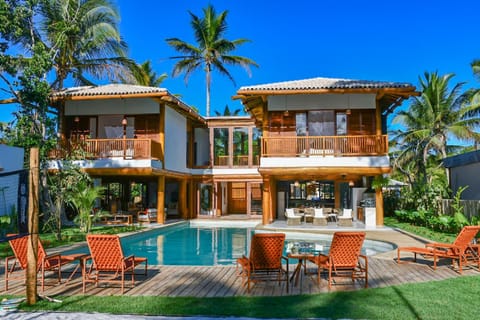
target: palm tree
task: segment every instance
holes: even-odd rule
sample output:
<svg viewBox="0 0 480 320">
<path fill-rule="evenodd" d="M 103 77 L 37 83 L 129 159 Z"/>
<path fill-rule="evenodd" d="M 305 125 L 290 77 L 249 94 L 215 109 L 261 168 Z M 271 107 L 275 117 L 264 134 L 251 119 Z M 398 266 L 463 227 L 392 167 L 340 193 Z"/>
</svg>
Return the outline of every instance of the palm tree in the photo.
<svg viewBox="0 0 480 320">
<path fill-rule="evenodd" d="M 133 79 L 131 75 L 136 66 L 132 60 L 127 58 L 127 45 L 121 38 L 118 27 L 119 15 L 113 3 L 109 0 L 46 0 L 41 3 L 41 20 L 39 18 L 38 37 L 54 54 L 53 64 L 55 71 L 55 75 L 52 87 L 55 91 L 63 88 L 65 81 L 70 75 L 77 84 L 88 85 L 92 84 L 87 75 L 97 79 L 107 76 L 111 80 L 129 76 Z"/>
<path fill-rule="evenodd" d="M 171 59 L 181 59 L 174 66 L 172 74 L 174 77 L 183 72 L 186 83 L 193 71 L 203 67 L 206 73 L 206 116 L 210 116 L 210 99 L 211 73 L 214 68 L 219 72 L 228 77 L 235 85 L 235 81 L 230 73 L 224 65 L 241 65 L 250 76 L 250 66 L 259 66 L 252 60 L 245 57 L 230 55 L 237 47 L 249 41 L 248 39 L 237 39 L 232 41 L 222 38 L 227 30 L 227 25 L 226 18 L 229 11 L 224 11 L 217 15 L 213 6 L 209 5 L 203 9 L 204 16 L 200 18 L 190 12 L 191 18 L 191 24 L 194 34 L 196 44 L 191 44 L 177 38 L 170 38 L 166 39 L 167 43 L 182 55 L 171 57 Z"/>
<path fill-rule="evenodd" d="M 158 75 L 156 73 L 152 68 L 150 59 L 149 61 L 148 59 L 147 61 L 140 65 L 138 69 L 141 70 L 141 74 L 135 74 L 135 76 L 137 84 L 147 86 L 156 87 L 160 87 L 161 83 L 167 78 L 167 74 L 165 73 Z"/>
<path fill-rule="evenodd" d="M 425 79 L 419 78 L 422 93 L 419 97 L 415 97 L 413 102 L 408 110 L 400 111 L 393 120 L 393 123 L 401 123 L 407 129 L 397 131 L 394 135 L 394 139 L 403 146 L 404 155 L 410 157 L 415 154 L 419 165 L 422 165 L 421 173 L 426 174 L 429 159 L 436 156 L 438 164 L 441 159 L 445 158 L 450 150 L 457 147 L 448 144 L 448 138 L 454 138 L 460 141 L 480 141 L 480 135 L 474 131 L 480 123 L 480 106 L 469 104 L 472 96 L 471 90 L 461 94 L 463 83 L 457 83 L 450 90 L 450 82 L 454 75 L 448 74 L 441 76 L 436 72 L 432 73 L 424 73 Z"/>
<path fill-rule="evenodd" d="M 230 110 L 228 105 L 225 105 L 225 107 L 223 113 L 223 114 L 216 110 L 215 111 L 216 116 L 238 116 L 241 111 L 241 109 L 235 109 L 232 113 Z"/>
</svg>

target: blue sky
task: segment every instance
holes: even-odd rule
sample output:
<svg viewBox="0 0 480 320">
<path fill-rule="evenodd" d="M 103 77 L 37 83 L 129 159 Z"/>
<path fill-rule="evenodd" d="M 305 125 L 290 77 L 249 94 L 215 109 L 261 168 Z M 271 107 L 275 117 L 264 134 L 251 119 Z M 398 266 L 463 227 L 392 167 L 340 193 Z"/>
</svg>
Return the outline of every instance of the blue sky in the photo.
<svg viewBox="0 0 480 320">
<path fill-rule="evenodd" d="M 456 74 L 452 82 L 467 82 L 466 87 L 480 87 L 480 82 L 473 77 L 470 64 L 476 58 L 480 58 L 479 23 L 480 1 L 412 1 L 320 1 L 316 0 L 278 1 L 255 0 L 223 1 L 182 0 L 172 1 L 148 0 L 116 0 L 121 16 L 120 31 L 130 50 L 130 57 L 140 63 L 150 59 L 157 74 L 167 72 L 169 77 L 163 84 L 170 92 L 181 95 L 184 102 L 198 108 L 201 114 L 205 115 L 205 75 L 200 70 L 192 76 L 186 86 L 182 76 L 174 78 L 170 76 L 174 61 L 167 59 L 176 54 L 165 42 L 166 38 L 175 37 L 194 43 L 188 11 L 200 16 L 204 7 L 211 3 L 218 11 L 229 10 L 227 39 L 248 38 L 251 42 L 241 46 L 235 54 L 248 57 L 256 61 L 261 67 L 252 69 L 251 77 L 240 67 L 229 68 L 236 82 L 236 86 L 227 78 L 214 72 L 212 86 L 212 116 L 215 110 L 222 112 L 227 103 L 231 109 L 243 108 L 239 102 L 230 99 L 241 86 L 318 77 L 326 77 L 407 82 L 418 85 L 418 79 L 425 71 Z M 10 120 L 12 107 L 1 106 L 0 121 Z"/>
</svg>

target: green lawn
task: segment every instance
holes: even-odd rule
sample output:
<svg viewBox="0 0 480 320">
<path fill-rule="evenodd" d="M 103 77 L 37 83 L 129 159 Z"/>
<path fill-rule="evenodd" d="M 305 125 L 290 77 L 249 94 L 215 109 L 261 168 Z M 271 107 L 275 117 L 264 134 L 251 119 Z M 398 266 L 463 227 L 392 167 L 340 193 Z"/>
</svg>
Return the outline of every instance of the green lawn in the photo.
<svg viewBox="0 0 480 320">
<path fill-rule="evenodd" d="M 22 305 L 21 309 L 27 311 L 39 310 L 97 312 L 117 314 L 132 314 L 177 316 L 181 315 L 188 316 L 234 316 L 268 318 L 309 318 L 320 317 L 324 318 L 377 319 L 472 319 L 478 318 L 478 294 L 480 290 L 480 276 L 465 276 L 458 278 L 433 282 L 395 286 L 384 288 L 364 289 L 356 291 L 282 297 L 243 297 L 221 298 L 189 298 L 108 296 L 107 297 L 87 296 L 55 297 L 63 301 L 62 303 L 42 301 L 31 307 Z"/>
</svg>

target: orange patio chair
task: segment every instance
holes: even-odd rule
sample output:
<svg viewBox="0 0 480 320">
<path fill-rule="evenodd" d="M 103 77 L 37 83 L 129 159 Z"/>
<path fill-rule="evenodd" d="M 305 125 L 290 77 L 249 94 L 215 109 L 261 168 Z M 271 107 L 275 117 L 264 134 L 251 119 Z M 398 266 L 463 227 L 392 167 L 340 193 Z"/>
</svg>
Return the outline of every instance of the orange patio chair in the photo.
<svg viewBox="0 0 480 320">
<path fill-rule="evenodd" d="M 249 257 L 244 256 L 237 259 L 237 271 L 240 266 L 238 273 L 241 277 L 244 286 L 247 285 L 247 292 L 249 292 L 251 287 L 252 282 L 276 280 L 277 282 L 286 281 L 286 289 L 288 293 L 288 259 L 283 255 L 285 236 L 283 233 L 256 233 L 252 238 Z M 285 269 L 282 260 L 286 265 Z"/>
<path fill-rule="evenodd" d="M 335 276 L 342 277 L 350 277 L 354 281 L 357 279 L 364 279 L 366 289 L 368 286 L 368 260 L 366 256 L 360 254 L 365 237 L 365 232 L 335 232 L 333 238 L 328 256 L 321 254 L 308 259 L 318 266 L 317 276 L 317 282 L 320 286 L 321 273 L 324 269 L 328 271 L 328 288 L 331 289 L 332 285 L 332 278 Z M 360 257 L 364 261 L 360 262 Z"/>
<path fill-rule="evenodd" d="M 18 279 L 26 279 L 27 259 L 27 249 L 28 248 L 29 235 L 11 239 L 9 243 L 14 253 L 14 256 L 6 257 L 5 262 L 5 291 L 8 291 L 8 284 L 9 280 Z M 47 255 L 43 246 L 39 238 L 38 245 L 37 272 L 41 272 L 41 279 L 40 277 L 42 291 L 44 291 L 45 279 L 45 272 L 50 271 L 55 272 L 57 275 L 58 283 L 61 283 L 62 279 L 61 271 L 61 267 L 77 260 L 84 255 L 80 254 L 66 255 L 55 254 Z"/>
<path fill-rule="evenodd" d="M 137 265 L 144 263 L 145 267 L 144 275 L 147 276 L 147 258 L 143 257 L 135 257 L 134 255 L 124 256 L 119 235 L 98 235 L 88 234 L 87 241 L 90 252 L 92 261 L 89 267 L 84 263 L 83 278 L 83 292 L 85 293 L 87 282 L 94 282 L 97 287 L 99 282 L 116 283 L 120 283 L 121 287 L 121 293 L 124 294 L 125 278 L 126 273 L 131 274 L 131 283 L 133 288 L 135 283 L 134 270 Z"/>
<path fill-rule="evenodd" d="M 452 266 L 454 266 L 454 262 L 458 260 L 458 268 L 460 275 L 462 272 L 463 266 L 473 262 L 477 264 L 480 269 L 480 262 L 478 254 L 479 249 L 479 245 L 472 243 L 480 229 L 480 226 L 464 226 L 452 244 L 434 242 L 425 244 L 425 247 L 399 247 L 397 250 L 397 263 L 401 263 L 401 252 L 404 251 L 414 253 L 414 263 L 416 260 L 417 253 L 426 256 L 432 256 L 434 264 L 432 268 L 436 269 L 438 258 L 448 258 L 452 260 Z"/>
</svg>

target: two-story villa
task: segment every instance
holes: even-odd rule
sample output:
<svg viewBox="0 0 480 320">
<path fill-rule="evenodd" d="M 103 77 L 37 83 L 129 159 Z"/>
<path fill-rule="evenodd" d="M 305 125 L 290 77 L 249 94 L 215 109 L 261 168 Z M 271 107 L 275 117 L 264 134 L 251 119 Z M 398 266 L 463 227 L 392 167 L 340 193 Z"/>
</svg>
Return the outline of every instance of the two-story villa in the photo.
<svg viewBox="0 0 480 320">
<path fill-rule="evenodd" d="M 386 124 L 387 116 L 405 99 L 416 94 L 415 87 L 407 83 L 384 82 L 325 78 L 315 78 L 302 80 L 241 87 L 235 98 L 241 99 L 245 107 L 262 131 L 261 156 L 259 170 L 263 180 L 263 223 L 266 224 L 283 216 L 284 207 L 307 206 L 329 206 L 337 208 L 356 208 L 357 202 L 353 199 L 352 190 L 359 186 L 362 192 L 369 190 L 373 177 L 389 173 L 388 141 Z M 376 208 L 376 225 L 383 225 L 383 204 L 381 190 L 375 190 L 374 204 Z"/>
<path fill-rule="evenodd" d="M 405 99 L 416 93 L 411 84 L 318 78 L 314 79 L 245 87 L 240 88 L 235 98 L 241 100 L 250 116 L 238 117 L 203 117 L 165 89 L 117 84 L 95 87 L 69 88 L 55 95 L 54 100 L 61 113 L 60 133 L 64 141 L 54 157 L 59 160 L 69 155 L 100 184 L 106 186 L 106 193 L 99 206 L 106 210 L 134 213 L 146 208 L 155 208 L 157 212 L 166 212 L 156 216 L 157 222 L 163 223 L 165 218 L 176 217 L 185 219 L 240 214 L 250 217 L 261 217 L 264 224 L 283 218 L 284 209 L 293 206 L 328 206 L 338 208 L 355 208 L 351 190 L 357 187 L 369 187 L 372 177 L 389 172 L 388 141 L 386 134 L 386 116 Z M 381 205 L 381 192 L 376 192 L 376 225 L 383 225 L 383 209 Z M 61 166 L 61 161 L 54 161 L 53 168 Z"/>
</svg>

